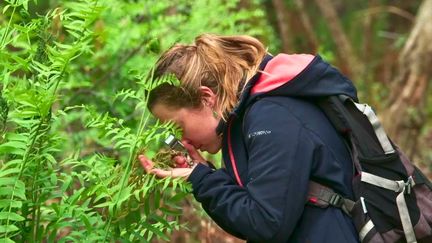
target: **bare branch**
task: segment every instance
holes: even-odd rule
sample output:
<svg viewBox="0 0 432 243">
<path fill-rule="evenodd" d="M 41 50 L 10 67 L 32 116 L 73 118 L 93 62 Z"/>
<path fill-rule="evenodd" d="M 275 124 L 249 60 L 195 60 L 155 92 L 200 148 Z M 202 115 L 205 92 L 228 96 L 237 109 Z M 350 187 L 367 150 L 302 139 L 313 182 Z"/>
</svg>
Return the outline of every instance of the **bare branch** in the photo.
<svg viewBox="0 0 432 243">
<path fill-rule="evenodd" d="M 289 28 L 289 22 L 287 16 L 288 11 L 285 5 L 283 0 L 272 0 L 275 12 L 276 12 L 278 29 L 279 29 L 282 42 L 282 51 L 287 53 L 293 51 L 293 46 L 291 41 L 292 37 L 292 33 Z"/>
<path fill-rule="evenodd" d="M 362 77 L 363 71 L 363 66 L 358 57 L 355 53 L 353 48 L 350 42 L 343 29 L 332 1 L 328 0 L 314 0 L 320 9 L 323 16 L 327 22 L 333 37 L 336 44 L 338 53 L 343 62 L 346 63 L 350 72 L 352 79 L 355 80 Z"/>
</svg>

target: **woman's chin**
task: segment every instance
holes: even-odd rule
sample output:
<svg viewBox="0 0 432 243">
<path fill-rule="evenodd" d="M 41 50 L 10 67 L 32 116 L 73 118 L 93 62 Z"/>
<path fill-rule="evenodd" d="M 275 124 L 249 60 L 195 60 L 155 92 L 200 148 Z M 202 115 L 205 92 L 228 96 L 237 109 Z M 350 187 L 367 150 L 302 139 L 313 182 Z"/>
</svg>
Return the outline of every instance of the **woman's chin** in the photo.
<svg viewBox="0 0 432 243">
<path fill-rule="evenodd" d="M 201 146 L 198 150 L 201 152 L 206 152 L 210 153 L 206 148 L 202 147 Z"/>
<path fill-rule="evenodd" d="M 201 151 L 204 151 L 210 154 L 215 154 L 219 152 L 220 148 L 207 148 L 209 149 L 205 148 L 201 148 Z"/>
</svg>

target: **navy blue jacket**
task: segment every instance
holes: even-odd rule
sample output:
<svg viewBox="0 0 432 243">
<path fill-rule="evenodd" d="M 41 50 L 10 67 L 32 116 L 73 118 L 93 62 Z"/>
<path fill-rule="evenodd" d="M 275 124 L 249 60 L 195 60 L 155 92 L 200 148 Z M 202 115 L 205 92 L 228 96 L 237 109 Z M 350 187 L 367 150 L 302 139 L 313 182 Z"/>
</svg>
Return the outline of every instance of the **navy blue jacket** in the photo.
<svg viewBox="0 0 432 243">
<path fill-rule="evenodd" d="M 239 103 L 230 115 L 223 131 L 223 156 L 225 168 L 215 170 L 200 164 L 193 171 L 188 180 L 192 183 L 194 196 L 202 205 L 204 209 L 219 226 L 231 234 L 249 242 L 277 243 L 290 242 L 358 242 L 358 237 L 351 219 L 339 209 L 331 207 L 325 209 L 306 205 L 309 180 L 313 180 L 329 187 L 346 197 L 352 198 L 351 182 L 353 171 L 350 155 L 343 141 L 320 109 L 311 102 L 311 98 L 335 94 L 346 94 L 356 99 L 356 91 L 351 82 L 318 56 L 281 54 L 274 57 L 266 56 L 260 66 L 260 71 L 250 80 L 240 96 Z"/>
</svg>

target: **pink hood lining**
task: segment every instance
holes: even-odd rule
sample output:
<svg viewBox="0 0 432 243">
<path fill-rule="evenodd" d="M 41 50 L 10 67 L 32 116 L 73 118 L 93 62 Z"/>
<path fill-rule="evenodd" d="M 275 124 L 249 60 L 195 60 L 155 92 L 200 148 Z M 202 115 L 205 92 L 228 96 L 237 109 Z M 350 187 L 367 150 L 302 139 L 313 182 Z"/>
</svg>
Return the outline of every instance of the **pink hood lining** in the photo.
<svg viewBox="0 0 432 243">
<path fill-rule="evenodd" d="M 261 93 L 270 91 L 276 89 L 286 83 L 292 80 L 300 73 L 311 63 L 315 56 L 308 54 L 294 54 L 290 55 L 286 54 L 279 54 L 269 61 L 263 71 L 261 71 L 261 75 L 259 79 L 252 89 L 251 94 Z"/>
</svg>

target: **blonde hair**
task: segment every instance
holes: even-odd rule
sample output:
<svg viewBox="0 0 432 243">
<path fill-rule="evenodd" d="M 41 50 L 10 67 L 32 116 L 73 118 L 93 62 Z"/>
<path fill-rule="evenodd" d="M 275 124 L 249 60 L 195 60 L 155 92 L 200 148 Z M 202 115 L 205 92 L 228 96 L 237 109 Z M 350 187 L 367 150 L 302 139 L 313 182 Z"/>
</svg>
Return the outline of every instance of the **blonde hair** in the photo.
<svg viewBox="0 0 432 243">
<path fill-rule="evenodd" d="M 247 81 L 255 74 L 258 69 L 259 65 L 266 53 L 264 45 L 256 39 L 250 36 L 241 35 L 231 36 L 223 36 L 211 34 L 203 34 L 195 38 L 195 43 L 190 45 L 176 44 L 165 52 L 156 63 L 153 78 L 155 79 L 168 74 L 174 74 L 180 81 L 180 87 L 176 87 L 172 85 L 162 84 L 151 91 L 148 105 L 150 109 L 157 103 L 162 102 L 163 104 L 173 108 L 190 107 L 196 108 L 201 106 L 201 99 L 200 86 L 207 86 L 216 94 L 218 106 L 214 109 L 224 120 L 227 114 L 234 108 L 238 101 L 238 96 Z"/>
</svg>

